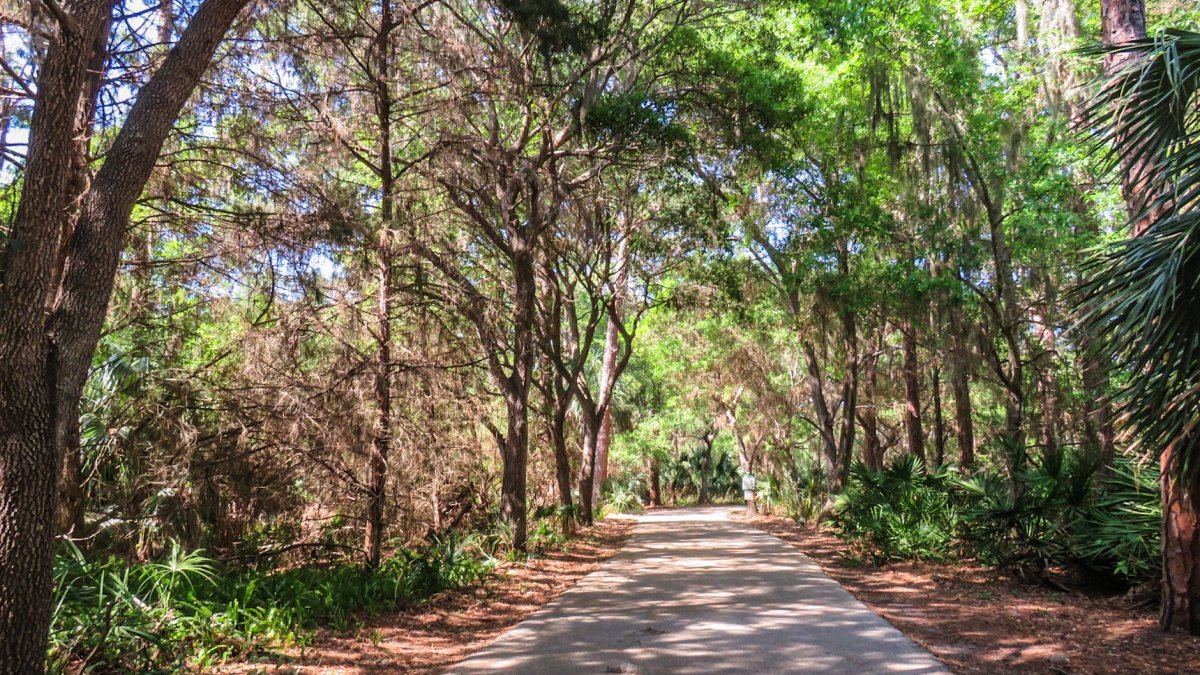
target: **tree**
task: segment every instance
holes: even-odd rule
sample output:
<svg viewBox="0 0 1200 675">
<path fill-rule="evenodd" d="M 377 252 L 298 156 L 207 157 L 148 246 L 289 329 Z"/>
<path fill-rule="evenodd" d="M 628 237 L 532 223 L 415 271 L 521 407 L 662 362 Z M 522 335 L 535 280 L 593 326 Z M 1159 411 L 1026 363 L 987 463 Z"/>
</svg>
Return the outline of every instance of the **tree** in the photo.
<svg viewBox="0 0 1200 675">
<path fill-rule="evenodd" d="M 1196 92 L 1200 90 L 1200 34 L 1169 30 L 1164 36 L 1109 46 L 1105 52 L 1122 65 L 1112 72 L 1088 114 L 1103 140 L 1110 145 L 1112 162 L 1131 172 L 1130 211 L 1131 235 L 1091 262 L 1089 278 L 1083 288 L 1086 327 L 1103 342 L 1100 346 L 1131 379 L 1120 395 L 1121 407 L 1142 447 L 1159 458 L 1162 469 L 1163 529 L 1163 582 L 1161 624 L 1165 630 L 1200 634 L 1200 434 L 1196 433 L 1200 368 L 1196 347 L 1200 327 L 1195 323 L 1200 299 L 1194 291 L 1198 278 L 1195 257 L 1200 251 L 1200 164 L 1197 160 Z"/>
<path fill-rule="evenodd" d="M 0 633 L 6 637 L 0 649 L 0 669 L 12 672 L 42 672 L 51 607 L 51 558 L 53 554 L 57 472 L 67 431 L 78 417 L 79 401 L 110 298 L 129 215 L 180 112 L 246 0 L 208 0 L 199 6 L 178 42 L 152 77 L 144 84 L 96 175 L 89 180 L 84 141 L 89 138 L 100 73 L 95 66 L 103 61 L 116 2 L 98 0 L 54 7 L 54 22 L 39 75 L 21 197 L 0 258 L 0 358 L 5 365 L 0 380 Z"/>
</svg>

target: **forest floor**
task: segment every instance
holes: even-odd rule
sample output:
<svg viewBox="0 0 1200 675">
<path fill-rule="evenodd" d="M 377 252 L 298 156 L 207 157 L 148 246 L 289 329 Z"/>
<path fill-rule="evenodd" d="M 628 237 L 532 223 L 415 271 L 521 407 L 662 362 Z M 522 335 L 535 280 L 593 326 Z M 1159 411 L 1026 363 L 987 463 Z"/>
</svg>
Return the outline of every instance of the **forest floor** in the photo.
<svg viewBox="0 0 1200 675">
<path fill-rule="evenodd" d="M 245 674 L 268 673 L 350 675 L 364 673 L 400 673 L 422 675 L 443 672 L 571 587 L 621 548 L 636 522 L 630 518 L 608 518 L 581 532 L 564 547 L 543 552 L 522 562 L 503 564 L 482 582 L 471 587 L 442 593 L 410 610 L 364 617 L 360 625 L 352 631 L 319 630 L 311 646 L 295 653 L 273 655 L 263 662 L 231 664 L 220 672 Z"/>
<path fill-rule="evenodd" d="M 848 544 L 825 531 L 796 524 L 787 518 L 763 517 L 751 522 L 805 553 L 857 598 L 940 659 L 956 673 L 1055 673 L 1059 674 L 1200 673 L 1200 638 L 1165 634 L 1158 629 L 1155 609 L 1138 606 L 1125 596 L 1081 591 L 1064 591 L 1018 579 L 975 564 L 894 563 L 878 567 L 857 563 L 848 554 Z"/>
</svg>

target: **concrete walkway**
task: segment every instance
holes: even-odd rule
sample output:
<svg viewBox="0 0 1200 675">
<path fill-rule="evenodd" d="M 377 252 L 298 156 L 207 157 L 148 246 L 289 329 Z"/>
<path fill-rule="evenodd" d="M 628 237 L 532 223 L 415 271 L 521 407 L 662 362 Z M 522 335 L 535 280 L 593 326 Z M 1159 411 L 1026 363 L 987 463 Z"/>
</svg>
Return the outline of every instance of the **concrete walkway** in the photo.
<svg viewBox="0 0 1200 675">
<path fill-rule="evenodd" d="M 782 541 L 755 528 L 728 519 L 728 507 L 663 511 L 644 515 L 623 549 L 594 573 L 451 671 L 458 674 L 507 673 L 526 675 L 558 675 L 624 673 L 644 675 L 810 673 L 942 673 L 947 671 L 930 655 L 846 592 L 812 561 Z"/>
</svg>

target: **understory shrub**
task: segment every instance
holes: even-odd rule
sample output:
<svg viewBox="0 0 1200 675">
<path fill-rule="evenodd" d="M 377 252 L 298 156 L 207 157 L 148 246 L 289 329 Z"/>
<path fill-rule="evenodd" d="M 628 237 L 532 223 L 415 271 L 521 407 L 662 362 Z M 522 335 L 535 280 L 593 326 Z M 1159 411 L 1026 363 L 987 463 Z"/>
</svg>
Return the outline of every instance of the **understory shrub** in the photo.
<svg viewBox="0 0 1200 675">
<path fill-rule="evenodd" d="M 605 481 L 602 489 L 603 501 L 609 511 L 617 513 L 640 513 L 645 502 L 649 501 L 649 492 L 645 482 L 637 475 L 628 475 L 618 479 L 610 479 Z"/>
<path fill-rule="evenodd" d="M 708 471 L 704 472 L 706 451 L 702 448 L 693 448 L 663 462 L 660 475 L 663 486 L 674 501 L 698 499 L 704 479 L 707 478 L 708 493 L 710 501 L 726 501 L 737 499 L 741 493 L 741 474 L 735 457 L 725 452 L 714 451 L 708 459 Z"/>
<path fill-rule="evenodd" d="M 488 573 L 495 561 L 469 539 L 450 536 L 433 539 L 419 548 L 402 551 L 371 571 L 351 562 L 269 571 L 224 569 L 201 550 L 186 552 L 174 541 L 164 560 L 130 564 L 114 557 L 90 560 L 72 543 L 65 543 L 54 561 L 55 596 L 49 659 L 51 671 L 107 673 L 184 670 L 272 648 L 306 643 L 309 631 L 319 626 L 346 628 L 357 615 L 375 613 L 416 603 L 440 591 L 473 583 Z"/>
<path fill-rule="evenodd" d="M 845 490 L 834 497 L 834 521 L 842 536 L 858 542 L 867 554 L 878 562 L 900 559 L 944 560 L 953 556 L 958 549 L 957 535 L 962 499 L 948 468 L 942 466 L 928 473 L 922 460 L 912 454 L 898 457 L 881 470 L 874 470 L 859 462 L 852 466 Z"/>
<path fill-rule="evenodd" d="M 1047 453 L 1035 460 L 1018 453 L 1011 454 L 1012 474 L 998 469 L 983 470 L 970 477 L 961 477 L 948 466 L 927 471 L 918 457 L 901 455 L 878 472 L 856 463 L 843 492 L 835 496 L 832 523 L 840 534 L 876 562 L 905 559 L 944 560 L 966 557 L 1025 576 L 1043 576 L 1053 569 L 1064 570 L 1089 583 L 1133 585 L 1153 582 L 1158 575 L 1160 506 L 1157 468 L 1121 458 L 1105 472 L 1093 455 L 1082 452 Z"/>
</svg>

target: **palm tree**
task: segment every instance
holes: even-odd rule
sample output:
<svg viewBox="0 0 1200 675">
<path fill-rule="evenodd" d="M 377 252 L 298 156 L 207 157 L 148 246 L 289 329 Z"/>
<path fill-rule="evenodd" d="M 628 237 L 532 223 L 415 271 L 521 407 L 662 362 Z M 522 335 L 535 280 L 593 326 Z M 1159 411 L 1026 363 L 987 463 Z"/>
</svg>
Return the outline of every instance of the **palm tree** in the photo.
<svg viewBox="0 0 1200 675">
<path fill-rule="evenodd" d="M 1125 184 L 1137 186 L 1130 210 L 1132 235 L 1092 259 L 1083 291 L 1083 329 L 1089 331 L 1114 367 L 1128 374 L 1128 383 L 1117 396 L 1128 428 L 1139 447 L 1159 458 L 1162 467 L 1163 529 L 1163 598 L 1161 620 L 1164 630 L 1200 634 L 1200 100 L 1200 33 L 1169 31 L 1163 35 L 1105 48 L 1104 54 L 1133 55 L 1110 75 L 1088 111 L 1087 121 L 1102 140 L 1110 166 L 1125 171 Z"/>
</svg>

